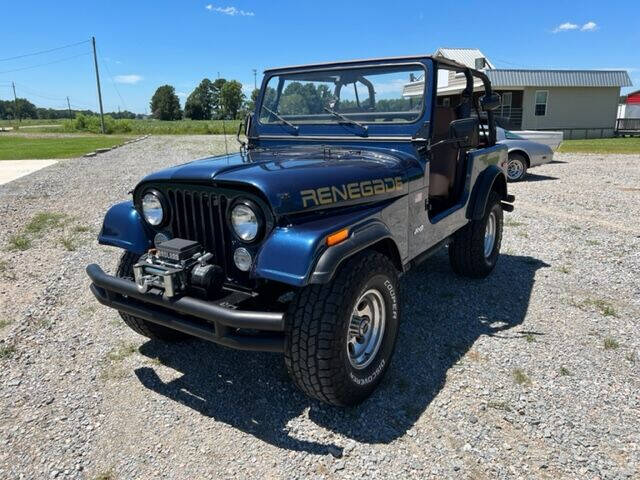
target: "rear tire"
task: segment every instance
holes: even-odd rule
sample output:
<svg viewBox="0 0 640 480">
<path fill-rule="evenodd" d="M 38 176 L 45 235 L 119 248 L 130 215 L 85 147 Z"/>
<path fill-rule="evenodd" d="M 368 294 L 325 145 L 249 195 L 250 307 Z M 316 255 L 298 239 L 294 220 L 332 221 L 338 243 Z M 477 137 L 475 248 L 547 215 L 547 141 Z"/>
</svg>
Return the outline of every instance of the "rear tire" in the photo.
<svg viewBox="0 0 640 480">
<path fill-rule="evenodd" d="M 454 234 L 453 241 L 449 246 L 449 257 L 452 268 L 456 274 L 472 278 L 483 278 L 490 274 L 498 261 L 502 237 L 503 221 L 503 211 L 501 205 L 501 196 L 493 190 L 489 196 L 483 217 L 478 220 L 473 220 Z"/>
<path fill-rule="evenodd" d="M 125 324 L 137 333 L 152 339 L 156 339 L 171 342 L 180 341 L 189 337 L 181 332 L 164 327 L 120 311 L 118 311 Z M 138 260 L 140 256 L 130 252 L 125 252 L 121 257 L 116 274 L 117 277 L 132 280 L 134 279 L 133 270 L 133 266 Z"/>
<path fill-rule="evenodd" d="M 525 178 L 527 171 L 527 162 L 526 158 L 522 155 L 518 153 L 510 153 L 508 157 L 507 170 L 507 177 L 508 181 L 513 182 L 517 182 L 522 180 Z"/>
<path fill-rule="evenodd" d="M 290 305 L 286 316 L 285 347 L 285 363 L 288 371 L 295 384 L 309 396 L 329 404 L 339 406 L 355 405 L 367 398 L 381 381 L 389 365 L 395 346 L 400 316 L 396 268 L 387 257 L 377 252 L 367 251 L 347 260 L 329 284 L 311 285 L 300 290 Z"/>
</svg>

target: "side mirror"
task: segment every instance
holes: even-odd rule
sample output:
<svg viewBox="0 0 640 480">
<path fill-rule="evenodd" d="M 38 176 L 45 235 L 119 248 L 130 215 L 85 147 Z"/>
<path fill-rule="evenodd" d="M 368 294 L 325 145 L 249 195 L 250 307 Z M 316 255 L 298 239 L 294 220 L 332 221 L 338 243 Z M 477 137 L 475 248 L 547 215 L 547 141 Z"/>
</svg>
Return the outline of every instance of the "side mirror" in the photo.
<svg viewBox="0 0 640 480">
<path fill-rule="evenodd" d="M 456 141 L 459 148 L 463 149 L 476 148 L 479 144 L 479 120 L 475 117 L 453 120 L 450 124 L 449 135 L 452 141 Z"/>
<path fill-rule="evenodd" d="M 481 106 L 484 111 L 492 111 L 500 107 L 501 103 L 501 98 L 499 94 L 492 92 L 489 96 L 485 95 L 480 98 L 480 102 Z"/>
</svg>

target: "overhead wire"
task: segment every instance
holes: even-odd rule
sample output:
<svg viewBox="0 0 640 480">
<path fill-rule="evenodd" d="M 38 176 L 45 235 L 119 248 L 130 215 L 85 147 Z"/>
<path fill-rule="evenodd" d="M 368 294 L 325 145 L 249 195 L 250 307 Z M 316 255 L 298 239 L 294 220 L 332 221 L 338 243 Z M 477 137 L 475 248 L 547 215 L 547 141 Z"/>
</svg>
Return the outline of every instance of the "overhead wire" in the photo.
<svg viewBox="0 0 640 480">
<path fill-rule="evenodd" d="M 31 69 L 63 62 L 69 60 L 83 56 L 92 54 L 90 52 L 86 52 L 80 54 L 60 59 L 50 62 L 34 65 L 29 66 L 11 70 L 1 71 L 0 70 L 0 74 L 10 73 L 15 72 Z"/>
<path fill-rule="evenodd" d="M 84 40 L 82 41 L 62 46 L 44 50 L 34 52 L 0 59 L 0 62 L 13 60 L 43 54 L 68 48 L 90 42 L 90 40 Z"/>
</svg>

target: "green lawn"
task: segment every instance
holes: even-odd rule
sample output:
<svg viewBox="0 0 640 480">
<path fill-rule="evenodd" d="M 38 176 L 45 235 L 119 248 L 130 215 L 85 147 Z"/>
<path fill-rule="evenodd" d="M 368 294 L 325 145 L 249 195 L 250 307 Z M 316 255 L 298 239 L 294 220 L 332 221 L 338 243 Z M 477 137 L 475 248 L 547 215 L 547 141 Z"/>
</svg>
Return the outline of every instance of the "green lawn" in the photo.
<svg viewBox="0 0 640 480">
<path fill-rule="evenodd" d="M 613 138 L 595 139 L 573 140 L 567 140 L 563 141 L 558 151 L 563 152 L 594 153 L 628 153 L 626 154 L 640 153 L 640 137 L 629 137 L 627 138 Z"/>
<path fill-rule="evenodd" d="M 101 136 L 53 137 L 40 137 L 16 136 L 0 134 L 0 160 L 44 159 L 69 158 L 81 156 L 98 148 L 106 148 L 121 144 L 131 137 L 115 136 Z"/>
</svg>

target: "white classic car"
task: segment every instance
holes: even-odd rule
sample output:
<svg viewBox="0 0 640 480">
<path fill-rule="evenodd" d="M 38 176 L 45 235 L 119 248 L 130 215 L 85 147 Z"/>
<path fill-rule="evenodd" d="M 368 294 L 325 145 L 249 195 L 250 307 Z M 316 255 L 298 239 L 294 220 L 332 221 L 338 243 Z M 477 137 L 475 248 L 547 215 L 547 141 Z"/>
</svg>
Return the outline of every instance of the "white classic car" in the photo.
<svg viewBox="0 0 640 480">
<path fill-rule="evenodd" d="M 508 159 L 507 176 L 509 181 L 520 181 L 525 177 L 528 169 L 537 166 L 551 162 L 553 159 L 553 154 L 563 140 L 563 132 L 527 131 L 520 131 L 514 132 L 497 127 L 497 142 L 508 146 Z"/>
</svg>

